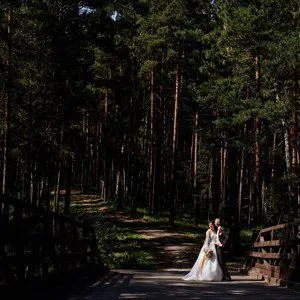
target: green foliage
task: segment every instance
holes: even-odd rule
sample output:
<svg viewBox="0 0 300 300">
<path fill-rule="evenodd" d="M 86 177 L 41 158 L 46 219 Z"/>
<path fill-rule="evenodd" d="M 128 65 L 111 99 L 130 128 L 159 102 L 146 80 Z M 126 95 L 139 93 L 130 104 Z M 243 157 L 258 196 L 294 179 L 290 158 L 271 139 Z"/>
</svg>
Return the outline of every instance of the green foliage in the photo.
<svg viewBox="0 0 300 300">
<path fill-rule="evenodd" d="M 57 185 L 66 186 L 69 166 L 74 186 L 95 192 L 105 188 L 109 198 L 115 197 L 116 205 L 134 211 L 140 206 L 158 215 L 145 217 L 154 222 L 164 222 L 166 215 L 160 214 L 169 208 L 172 195 L 176 193 L 176 209 L 179 216 L 194 209 L 193 194 L 200 195 L 202 216 L 235 210 L 238 196 L 238 180 L 243 156 L 245 173 L 243 201 L 247 199 L 254 176 L 254 144 L 257 143 L 260 153 L 260 183 L 265 185 L 265 216 L 259 222 L 270 223 L 288 219 L 296 198 L 296 181 L 286 166 L 283 122 L 291 127 L 291 115 L 298 110 L 297 93 L 297 59 L 299 50 L 298 25 L 298 4 L 295 0 L 235 1 L 160 0 L 150 1 L 79 1 L 52 1 L 2 1 L 0 5 L 1 34 L 0 51 L 0 119 L 5 120 L 5 103 L 8 98 L 8 167 L 9 193 L 14 196 L 28 197 L 34 190 L 38 200 L 45 186 L 54 191 Z M 180 90 L 174 171 L 171 167 L 175 85 L 176 74 L 180 68 Z M 227 153 L 225 196 L 222 200 L 219 184 L 221 164 L 220 151 L 226 146 Z M 197 131 L 199 139 L 196 190 L 193 181 L 193 135 Z M 4 158 L 5 121 L 0 123 L 1 153 Z M 270 181 L 270 163 L 274 156 L 276 177 Z M 153 121 L 150 117 L 150 93 L 153 89 L 154 99 Z M 252 212 L 255 218 L 254 204 L 243 203 L 243 209 Z M 103 233 L 103 240 L 114 239 L 113 231 Z M 156 168 L 157 174 L 150 179 L 150 164 Z M 154 77 L 153 87 L 149 87 L 151 71 Z M 260 130 L 255 131 L 255 121 L 260 122 Z M 152 192 L 157 207 L 151 207 Z M 196 112 L 199 118 L 197 128 L 194 120 Z M 122 254 L 124 261 L 134 259 Z M 11 7 L 11 25 L 7 14 Z M 275 150 L 272 143 L 276 133 Z M 149 186 L 153 178 L 155 188 Z"/>
<path fill-rule="evenodd" d="M 116 245 L 117 245 L 118 237 L 117 227 L 111 224 L 107 227 L 104 223 L 98 225 L 95 231 L 98 245 L 98 248 L 99 254 L 102 260 L 107 267 L 111 267 L 114 266 L 115 260 L 113 249 L 115 249 Z"/>
<path fill-rule="evenodd" d="M 293 176 L 284 176 L 275 179 L 270 188 L 266 193 L 266 200 L 265 204 L 266 216 L 266 222 L 269 224 L 278 224 L 290 222 L 293 220 L 293 204 L 291 198 L 295 195 L 291 192 L 296 189 L 299 183 L 299 179 Z"/>
</svg>

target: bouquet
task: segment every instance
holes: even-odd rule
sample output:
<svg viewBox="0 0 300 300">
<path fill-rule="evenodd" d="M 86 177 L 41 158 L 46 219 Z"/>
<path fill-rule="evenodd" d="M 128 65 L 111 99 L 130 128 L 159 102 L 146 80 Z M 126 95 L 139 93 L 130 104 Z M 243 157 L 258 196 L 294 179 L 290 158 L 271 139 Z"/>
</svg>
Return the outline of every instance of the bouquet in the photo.
<svg viewBox="0 0 300 300">
<path fill-rule="evenodd" d="M 213 250 L 209 249 L 206 249 L 204 250 L 205 256 L 207 259 L 211 259 L 213 256 Z"/>
</svg>

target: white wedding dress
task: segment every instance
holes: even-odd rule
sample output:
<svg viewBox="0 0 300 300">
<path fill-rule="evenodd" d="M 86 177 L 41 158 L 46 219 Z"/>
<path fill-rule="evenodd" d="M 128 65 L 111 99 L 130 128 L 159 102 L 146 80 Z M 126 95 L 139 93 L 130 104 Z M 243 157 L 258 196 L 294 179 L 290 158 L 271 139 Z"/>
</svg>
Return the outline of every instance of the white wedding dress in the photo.
<svg viewBox="0 0 300 300">
<path fill-rule="evenodd" d="M 215 244 L 219 241 L 216 233 L 209 229 L 206 231 L 206 236 L 204 244 L 194 265 L 191 270 L 187 275 L 182 278 L 185 280 L 210 281 L 222 281 L 223 273 L 218 261 Z M 209 249 L 213 251 L 213 254 L 211 258 L 206 258 L 204 250 Z"/>
</svg>

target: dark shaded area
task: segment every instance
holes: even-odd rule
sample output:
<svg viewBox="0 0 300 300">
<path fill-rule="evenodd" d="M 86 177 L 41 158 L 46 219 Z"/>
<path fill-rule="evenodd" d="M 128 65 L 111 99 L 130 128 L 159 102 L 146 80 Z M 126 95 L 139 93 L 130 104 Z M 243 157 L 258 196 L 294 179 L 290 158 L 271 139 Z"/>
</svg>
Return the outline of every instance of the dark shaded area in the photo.
<svg viewBox="0 0 300 300">
<path fill-rule="evenodd" d="M 96 239 L 93 229 L 85 222 L 81 222 L 75 219 L 41 209 L 20 200 L 15 200 L 5 197 L 0 197 L 0 206 L 5 208 L 0 213 L 0 231 L 1 235 L 0 252 L 0 281 L 7 286 L 7 290 L 24 287 L 29 289 L 53 282 L 59 283 L 60 280 L 64 281 L 64 277 L 69 276 L 73 278 L 77 272 L 81 273 L 84 269 L 96 268 L 105 269 L 98 254 Z"/>
<path fill-rule="evenodd" d="M 91 266 L 62 274 L 51 275 L 47 280 L 34 280 L 23 284 L 15 282 L 14 284 L 3 286 L 0 288 L 1 300 L 18 299 L 38 300 L 43 299 L 47 300 L 54 299 L 67 299 L 68 296 L 75 293 L 79 293 L 103 276 L 108 270 L 101 266 Z"/>
</svg>

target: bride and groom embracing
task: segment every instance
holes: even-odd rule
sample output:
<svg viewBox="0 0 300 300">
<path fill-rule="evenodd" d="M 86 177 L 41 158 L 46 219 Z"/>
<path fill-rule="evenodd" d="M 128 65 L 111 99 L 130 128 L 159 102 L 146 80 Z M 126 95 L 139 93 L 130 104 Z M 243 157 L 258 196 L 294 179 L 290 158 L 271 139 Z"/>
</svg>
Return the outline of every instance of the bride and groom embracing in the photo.
<svg viewBox="0 0 300 300">
<path fill-rule="evenodd" d="M 187 275 L 182 278 L 185 280 L 210 281 L 222 281 L 226 280 L 230 281 L 231 278 L 226 266 L 224 254 L 224 248 L 228 239 L 228 235 L 221 225 L 219 217 L 213 222 L 209 222 L 209 228 L 206 232 L 206 236 L 204 244 L 194 265 L 191 270 Z"/>
</svg>

